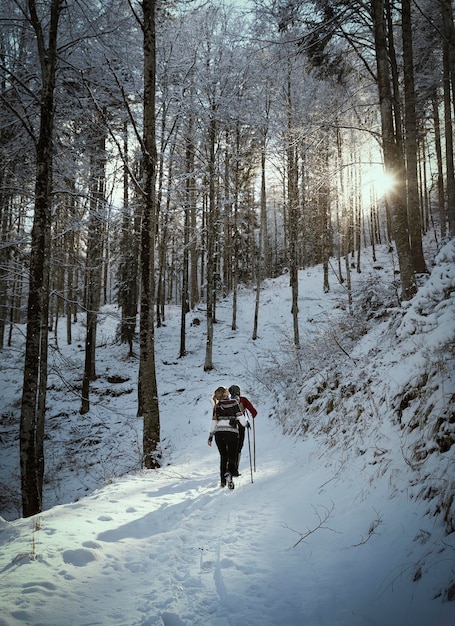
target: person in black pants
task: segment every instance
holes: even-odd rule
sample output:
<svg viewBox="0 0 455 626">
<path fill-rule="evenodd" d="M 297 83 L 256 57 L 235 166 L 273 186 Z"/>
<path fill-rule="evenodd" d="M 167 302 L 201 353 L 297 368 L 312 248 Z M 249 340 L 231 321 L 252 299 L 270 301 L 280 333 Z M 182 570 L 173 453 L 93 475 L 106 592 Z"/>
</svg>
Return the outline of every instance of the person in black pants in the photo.
<svg viewBox="0 0 455 626">
<path fill-rule="evenodd" d="M 238 385 L 233 385 L 229 387 L 230 397 L 238 400 L 244 419 L 243 423 L 239 421 L 239 441 L 238 448 L 237 471 L 239 467 L 241 455 L 245 437 L 245 426 L 250 429 L 250 425 L 248 419 L 248 414 L 250 414 L 253 420 L 257 414 L 257 410 L 247 397 L 241 395 L 240 389 Z"/>
<path fill-rule="evenodd" d="M 234 489 L 233 477 L 238 476 L 237 459 L 239 435 L 239 422 L 244 419 L 238 400 L 230 398 L 229 390 L 224 387 L 218 387 L 215 391 L 213 397 L 214 406 L 211 427 L 207 445 L 211 446 L 214 437 L 220 456 L 220 486 L 225 488 L 226 484 L 230 489 Z"/>
</svg>

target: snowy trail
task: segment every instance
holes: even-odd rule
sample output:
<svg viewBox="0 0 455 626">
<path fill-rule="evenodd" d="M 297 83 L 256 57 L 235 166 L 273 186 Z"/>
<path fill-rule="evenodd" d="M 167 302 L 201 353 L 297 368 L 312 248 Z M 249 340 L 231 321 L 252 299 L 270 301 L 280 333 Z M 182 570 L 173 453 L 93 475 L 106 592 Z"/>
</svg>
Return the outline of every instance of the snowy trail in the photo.
<svg viewBox="0 0 455 626">
<path fill-rule="evenodd" d="M 216 451 L 205 446 L 197 465 L 192 461 L 118 481 L 78 503 L 57 507 L 40 515 L 40 529 L 36 536 L 36 551 L 40 555 L 34 566 L 35 580 L 22 588 L 12 622 L 3 622 L 7 625 L 25 623 L 56 625 L 64 623 L 81 625 L 98 624 L 164 625 L 189 624 L 220 626 L 231 624 L 276 624 L 278 618 L 287 624 L 299 624 L 301 611 L 299 602 L 295 605 L 296 589 L 280 586 L 280 571 L 289 569 L 290 547 L 294 538 L 291 532 L 285 528 L 279 500 L 272 497 L 286 474 L 295 470 L 290 442 L 288 467 L 279 461 L 269 446 L 278 433 L 265 422 L 257 428 L 258 448 L 261 452 L 260 467 L 251 485 L 248 460 L 243 458 L 243 475 L 236 480 L 235 492 L 218 488 L 218 460 Z M 105 614 L 99 613 L 90 598 L 93 584 L 107 610 Z M 126 577 L 133 577 L 136 598 L 129 597 L 131 587 L 124 589 L 121 582 Z M 136 603 L 136 611 L 126 617 L 122 607 Z M 62 562 L 58 571 L 47 566 L 55 561 L 59 552 Z M 83 580 L 71 573 L 80 568 L 84 570 Z M 103 513 L 94 519 L 91 511 L 99 510 L 101 500 Z M 297 571 L 300 558 L 296 553 L 293 558 Z M 48 598 L 52 598 L 52 611 L 49 612 Z M 295 586 L 300 587 L 298 575 Z"/>
<path fill-rule="evenodd" d="M 96 501 L 96 494 L 78 512 L 76 504 L 71 507 L 71 526 L 78 530 L 65 537 L 65 543 L 74 543 L 74 550 L 65 550 L 61 555 L 67 568 L 58 573 L 71 582 L 64 593 L 65 600 L 62 621 L 66 613 L 74 614 L 80 602 L 76 624 L 91 624 L 89 613 L 84 616 L 84 588 L 93 581 L 98 586 L 100 594 L 114 608 L 106 614 L 106 623 L 124 624 L 124 615 L 117 610 L 123 593 L 119 581 L 125 575 L 135 575 L 138 600 L 138 616 L 130 616 L 131 624 L 160 624 L 159 617 L 168 625 L 177 617 L 174 605 L 181 605 L 180 623 L 225 624 L 227 614 L 234 624 L 245 623 L 254 624 L 267 623 L 265 611 L 272 610 L 280 615 L 288 613 L 282 593 L 276 583 L 274 563 L 264 564 L 263 541 L 276 541 L 273 507 L 265 507 L 251 501 L 251 483 L 244 485 L 241 477 L 235 495 L 221 490 L 206 479 L 193 478 L 174 481 L 166 477 L 151 481 L 149 476 L 136 479 L 137 489 L 128 488 L 128 497 L 122 491 L 122 482 L 104 493 L 105 512 L 96 522 L 106 525 L 106 530 L 94 533 L 84 514 L 92 499 Z M 83 584 L 72 581 L 69 572 L 74 567 L 84 567 L 88 573 Z M 44 514 L 42 534 L 50 538 L 59 533 Z M 244 597 L 250 597 L 251 614 L 245 616 Z M 35 592 L 43 593 L 44 585 L 28 588 L 28 594 Z M 168 589 L 168 599 L 163 603 L 163 589 Z M 264 591 L 267 591 L 267 606 L 264 608 Z M 45 552 L 42 535 L 39 548 Z M 166 566 L 160 563 L 166 554 Z M 173 522 L 177 518 L 180 522 L 176 528 Z M 236 607 L 240 607 L 240 614 L 236 614 Z M 132 521 L 124 523 L 128 516 Z M 207 605 L 207 597 L 213 598 Z"/>
<path fill-rule="evenodd" d="M 27 558 L 19 559 L 1 572 L 11 586 L 15 608 L 0 625 L 60 626 L 65 623 L 77 626 L 269 626 L 370 625 L 449 626 L 448 616 L 427 614 L 415 597 L 400 608 L 403 563 L 401 543 L 417 529 L 403 529 L 394 524 L 394 510 L 382 493 L 376 492 L 374 498 L 357 493 L 348 473 L 343 474 L 344 484 L 325 463 L 313 441 L 295 441 L 281 437 L 277 427 L 264 418 L 257 426 L 258 448 L 258 470 L 251 485 L 245 457 L 234 492 L 219 489 L 217 477 L 218 460 L 214 450 L 206 446 L 204 435 L 198 461 L 188 460 L 159 470 L 121 479 L 77 503 L 57 507 L 42 514 L 36 540 L 37 559 L 31 566 Z M 380 560 L 373 540 L 354 548 L 367 530 L 358 509 L 380 507 L 385 524 L 393 530 L 394 539 L 384 547 Z M 300 533 L 318 525 L 316 511 L 322 512 L 334 502 L 334 515 L 327 525 L 330 529 L 316 531 L 293 549 Z M 381 614 L 381 594 L 389 594 L 393 585 L 397 600 Z M 26 521 L 17 522 L 18 542 L 26 536 Z M 341 568 L 345 573 L 342 581 L 337 574 Z M 356 588 L 355 604 L 351 589 Z"/>
</svg>

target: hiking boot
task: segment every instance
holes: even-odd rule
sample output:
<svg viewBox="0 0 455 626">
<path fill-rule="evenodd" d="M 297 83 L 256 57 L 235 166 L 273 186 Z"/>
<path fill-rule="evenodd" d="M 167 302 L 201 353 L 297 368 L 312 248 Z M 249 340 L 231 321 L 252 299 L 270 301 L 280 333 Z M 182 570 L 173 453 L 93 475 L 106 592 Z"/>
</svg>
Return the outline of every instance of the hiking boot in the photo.
<svg viewBox="0 0 455 626">
<path fill-rule="evenodd" d="M 224 476 L 225 476 L 226 481 L 227 485 L 230 490 L 233 490 L 235 486 L 233 481 L 232 476 L 230 472 L 226 472 Z"/>
</svg>

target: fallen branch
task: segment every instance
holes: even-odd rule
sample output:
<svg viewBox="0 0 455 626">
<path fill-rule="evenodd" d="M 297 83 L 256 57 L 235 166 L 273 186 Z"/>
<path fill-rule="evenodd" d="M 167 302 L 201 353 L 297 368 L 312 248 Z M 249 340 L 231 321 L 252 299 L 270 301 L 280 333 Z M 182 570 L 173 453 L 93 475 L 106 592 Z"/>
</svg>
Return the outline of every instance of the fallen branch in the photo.
<svg viewBox="0 0 455 626">
<path fill-rule="evenodd" d="M 357 547 L 361 545 L 363 545 L 370 539 L 373 534 L 378 534 L 374 532 L 382 522 L 382 519 L 376 509 L 374 509 L 374 510 L 376 514 L 376 519 L 375 519 L 371 522 L 369 527 L 368 530 L 366 538 L 361 538 L 363 539 L 359 542 L 353 545 L 353 547 Z"/>
<path fill-rule="evenodd" d="M 303 533 L 295 530 L 286 525 L 287 526 L 284 527 L 301 536 L 299 539 L 292 547 L 294 548 L 307 538 L 309 536 L 318 530 L 329 530 L 333 532 L 339 532 L 326 525 L 326 523 L 330 518 L 334 509 L 334 504 L 333 501 L 330 508 L 323 505 L 319 505 L 319 507 L 312 506 L 318 519 L 318 523 L 312 528 Z"/>
</svg>

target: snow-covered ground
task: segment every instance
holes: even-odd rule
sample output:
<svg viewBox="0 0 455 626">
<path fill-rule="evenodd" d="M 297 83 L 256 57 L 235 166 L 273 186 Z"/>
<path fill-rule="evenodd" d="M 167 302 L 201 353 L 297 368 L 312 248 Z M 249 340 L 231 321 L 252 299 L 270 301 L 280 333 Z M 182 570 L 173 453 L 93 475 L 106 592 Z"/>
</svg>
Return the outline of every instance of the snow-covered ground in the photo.
<svg viewBox="0 0 455 626">
<path fill-rule="evenodd" d="M 137 359 L 127 359 L 126 347 L 114 343 L 118 311 L 105 307 L 99 323 L 96 382 L 92 387 L 90 414 L 79 416 L 84 340 L 83 319 L 75 329 L 73 345 L 65 345 L 63 321 L 51 349 L 47 423 L 45 512 L 30 519 L 20 519 L 18 451 L 18 427 L 24 328 L 15 328 L 12 347 L 3 350 L 1 371 L 0 550 L 0 625 L 79 626 L 452 626 L 455 622 L 455 534 L 449 532 L 454 518 L 454 439 L 455 241 L 446 245 L 413 300 L 401 309 L 396 304 L 392 254 L 382 247 L 375 262 L 365 252 L 361 275 L 353 272 L 354 312 L 349 316 L 345 288 L 332 273 L 330 294 L 323 294 L 321 267 L 300 271 L 300 353 L 294 352 L 288 276 L 267 281 L 261 293 L 258 340 L 252 340 L 255 291 L 243 287 L 239 293 L 238 330 L 231 331 L 231 298 L 218 302 L 214 349 L 214 371 L 204 373 L 205 331 L 204 311 L 188 314 L 188 356 L 178 359 L 180 311 L 168 307 L 166 325 L 156 331 L 163 462 L 161 470 L 140 470 L 141 419 L 136 416 Z M 219 452 L 207 445 L 214 388 L 237 383 L 259 411 L 250 438 L 251 457 L 246 443 L 234 492 L 218 488 Z M 202 324 L 189 324 L 197 316 Z"/>
</svg>

